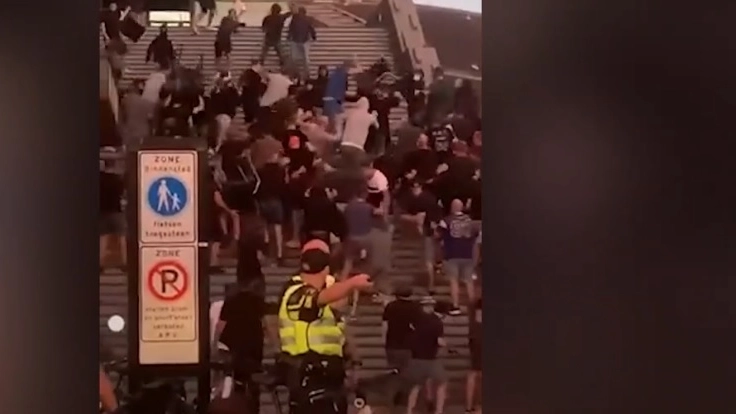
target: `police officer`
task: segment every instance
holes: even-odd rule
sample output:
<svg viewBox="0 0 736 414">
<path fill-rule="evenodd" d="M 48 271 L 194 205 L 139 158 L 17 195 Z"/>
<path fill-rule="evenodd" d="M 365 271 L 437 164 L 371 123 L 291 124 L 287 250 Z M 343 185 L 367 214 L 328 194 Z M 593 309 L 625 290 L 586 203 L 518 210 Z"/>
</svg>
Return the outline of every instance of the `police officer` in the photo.
<svg viewBox="0 0 736 414">
<path fill-rule="evenodd" d="M 331 413 L 342 414 L 347 412 L 346 393 L 344 389 L 345 363 L 343 356 L 344 331 L 331 307 L 349 297 L 354 290 L 369 290 L 373 286 L 368 275 L 357 275 L 345 281 L 334 282 L 327 286 L 330 258 L 329 247 L 322 241 L 314 240 L 305 244 L 300 259 L 301 274 L 293 277 L 286 285 L 280 299 L 278 312 L 281 349 L 281 363 L 285 369 L 286 383 L 289 389 L 290 403 L 289 412 L 293 414 L 310 413 L 326 414 Z"/>
</svg>

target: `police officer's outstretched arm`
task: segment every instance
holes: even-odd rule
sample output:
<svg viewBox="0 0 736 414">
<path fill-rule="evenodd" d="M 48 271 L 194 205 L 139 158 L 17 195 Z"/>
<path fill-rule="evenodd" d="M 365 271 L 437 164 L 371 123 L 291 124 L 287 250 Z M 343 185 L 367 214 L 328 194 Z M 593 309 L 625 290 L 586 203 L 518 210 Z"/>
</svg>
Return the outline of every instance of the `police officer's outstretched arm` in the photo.
<svg viewBox="0 0 736 414">
<path fill-rule="evenodd" d="M 324 306 L 336 303 L 348 297 L 356 290 L 368 290 L 372 288 L 373 284 L 369 276 L 365 274 L 360 274 L 343 281 L 337 282 L 319 292 L 317 299 L 318 305 Z"/>
</svg>

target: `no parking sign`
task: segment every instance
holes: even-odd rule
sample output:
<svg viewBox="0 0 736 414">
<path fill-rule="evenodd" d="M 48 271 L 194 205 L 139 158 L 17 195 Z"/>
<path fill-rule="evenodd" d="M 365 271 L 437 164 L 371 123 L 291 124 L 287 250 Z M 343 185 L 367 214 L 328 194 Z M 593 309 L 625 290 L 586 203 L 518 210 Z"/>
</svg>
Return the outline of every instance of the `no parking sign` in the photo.
<svg viewBox="0 0 736 414">
<path fill-rule="evenodd" d="M 140 249 L 140 329 L 139 354 L 141 363 L 197 363 L 199 359 L 199 333 L 197 281 L 197 254 L 195 245 L 181 247 L 144 247 Z"/>
</svg>

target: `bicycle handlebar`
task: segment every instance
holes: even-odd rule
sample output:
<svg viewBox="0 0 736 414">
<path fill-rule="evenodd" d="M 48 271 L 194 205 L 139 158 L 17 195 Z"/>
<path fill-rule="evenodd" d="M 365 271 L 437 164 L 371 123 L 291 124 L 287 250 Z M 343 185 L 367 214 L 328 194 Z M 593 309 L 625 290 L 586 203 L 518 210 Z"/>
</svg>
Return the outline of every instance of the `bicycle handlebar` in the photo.
<svg viewBox="0 0 736 414">
<path fill-rule="evenodd" d="M 122 358 L 102 363 L 102 367 L 105 372 L 114 372 L 121 375 L 124 375 L 128 373 L 128 362 L 127 358 Z"/>
</svg>

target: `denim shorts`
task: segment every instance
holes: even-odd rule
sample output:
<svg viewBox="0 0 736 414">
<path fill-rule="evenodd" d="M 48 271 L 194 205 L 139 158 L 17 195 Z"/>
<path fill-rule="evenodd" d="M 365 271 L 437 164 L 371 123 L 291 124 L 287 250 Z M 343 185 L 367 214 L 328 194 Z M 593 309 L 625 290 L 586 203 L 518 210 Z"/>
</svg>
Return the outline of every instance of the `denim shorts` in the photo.
<svg viewBox="0 0 736 414">
<path fill-rule="evenodd" d="M 330 118 L 334 117 L 339 114 L 343 112 L 342 104 L 337 101 L 333 98 L 327 99 L 329 98 L 323 98 L 323 111 L 324 115 Z"/>
<path fill-rule="evenodd" d="M 452 279 L 459 279 L 465 281 L 471 281 L 474 272 L 473 259 L 450 259 L 444 261 L 444 271 L 447 276 Z"/>
</svg>

